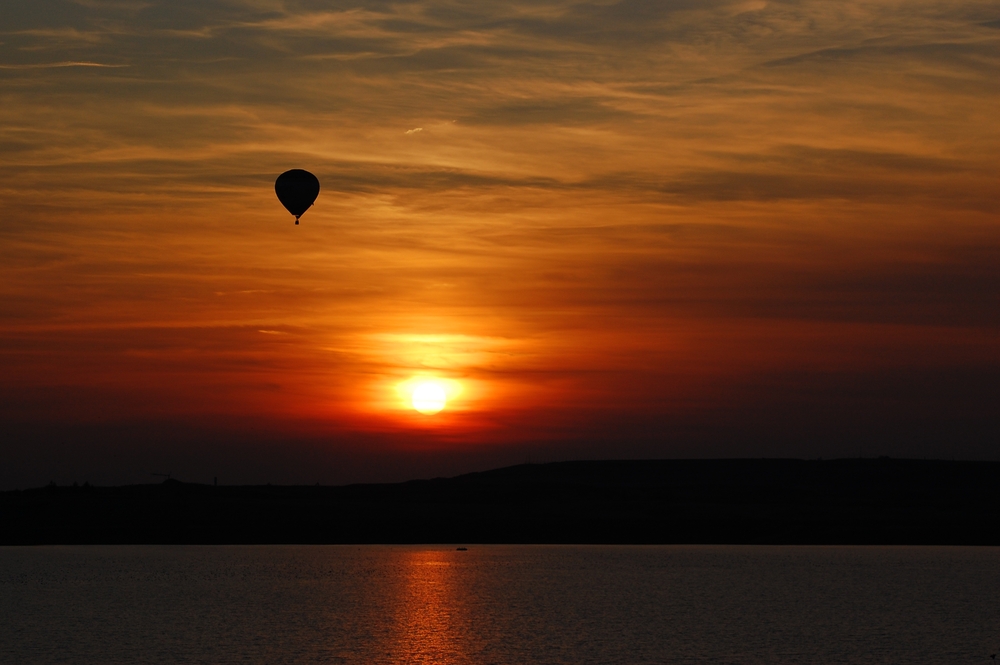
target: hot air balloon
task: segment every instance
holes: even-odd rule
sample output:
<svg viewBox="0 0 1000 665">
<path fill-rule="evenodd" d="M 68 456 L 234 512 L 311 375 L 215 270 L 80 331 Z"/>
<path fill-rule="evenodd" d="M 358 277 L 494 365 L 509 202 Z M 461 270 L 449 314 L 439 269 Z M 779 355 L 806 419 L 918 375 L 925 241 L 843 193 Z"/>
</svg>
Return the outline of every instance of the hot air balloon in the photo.
<svg viewBox="0 0 1000 665">
<path fill-rule="evenodd" d="M 312 206 L 320 191 L 320 184 L 317 178 L 310 172 L 299 169 L 294 169 L 282 173 L 275 182 L 275 191 L 280 202 L 296 219 L 295 224 L 299 225 L 299 218 Z"/>
</svg>

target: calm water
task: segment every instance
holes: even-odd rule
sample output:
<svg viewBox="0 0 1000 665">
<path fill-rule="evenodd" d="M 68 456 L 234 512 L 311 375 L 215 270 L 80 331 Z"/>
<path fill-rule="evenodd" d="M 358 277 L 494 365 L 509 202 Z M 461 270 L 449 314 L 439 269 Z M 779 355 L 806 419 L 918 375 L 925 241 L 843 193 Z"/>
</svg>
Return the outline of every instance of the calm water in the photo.
<svg viewBox="0 0 1000 665">
<path fill-rule="evenodd" d="M 450 547 L 240 546 L 232 547 L 104 547 L 0 548 L 0 661 L 4 663 L 430 663 L 441 664 L 730 663 L 987 663 L 1000 644 L 1000 550 L 992 548 L 741 547 L 470 546 L 465 553 Z"/>
</svg>

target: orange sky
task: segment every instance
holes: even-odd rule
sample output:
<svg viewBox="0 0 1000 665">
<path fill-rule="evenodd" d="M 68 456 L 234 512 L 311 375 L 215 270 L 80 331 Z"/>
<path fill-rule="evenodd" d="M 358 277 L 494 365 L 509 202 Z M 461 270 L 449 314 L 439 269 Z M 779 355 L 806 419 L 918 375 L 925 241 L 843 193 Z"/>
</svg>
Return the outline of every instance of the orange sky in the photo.
<svg viewBox="0 0 1000 665">
<path fill-rule="evenodd" d="M 1000 12 L 994 2 L 686 2 L 418 2 L 348 4 L 259 0 L 15 0 L 0 7 L 0 413 L 3 488 L 56 482 L 138 482 L 161 470 L 198 482 L 346 482 L 453 473 L 518 462 L 600 457 L 876 455 L 998 458 L 1000 354 Z M 322 182 L 321 196 L 297 228 L 273 195 L 273 178 L 290 167 L 310 169 Z M 397 386 L 421 375 L 450 381 L 451 401 L 434 417 L 412 411 Z"/>
</svg>

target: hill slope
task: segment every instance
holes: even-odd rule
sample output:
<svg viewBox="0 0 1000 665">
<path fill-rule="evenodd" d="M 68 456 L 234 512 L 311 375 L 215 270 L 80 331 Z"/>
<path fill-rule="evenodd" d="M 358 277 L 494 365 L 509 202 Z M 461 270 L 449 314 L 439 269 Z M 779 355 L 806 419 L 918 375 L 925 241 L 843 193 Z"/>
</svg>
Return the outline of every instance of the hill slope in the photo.
<svg viewBox="0 0 1000 665">
<path fill-rule="evenodd" d="M 0 494 L 0 544 L 145 543 L 755 543 L 794 544 L 1000 544 L 1000 462 L 959 462 L 879 459 L 819 460 L 726 460 L 581 461 L 517 466 L 450 478 L 377 485 L 322 486 L 210 486 L 169 481 L 161 484 L 114 487 L 51 487 Z"/>
</svg>

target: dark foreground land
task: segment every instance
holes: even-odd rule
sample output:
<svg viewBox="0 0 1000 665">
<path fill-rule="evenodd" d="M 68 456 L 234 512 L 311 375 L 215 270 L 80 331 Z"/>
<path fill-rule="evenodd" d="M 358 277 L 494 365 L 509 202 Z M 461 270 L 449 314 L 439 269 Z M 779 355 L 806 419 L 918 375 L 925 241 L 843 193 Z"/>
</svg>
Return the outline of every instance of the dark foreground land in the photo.
<svg viewBox="0 0 1000 665">
<path fill-rule="evenodd" d="M 392 484 L 340 486 L 209 486 L 169 480 L 161 484 L 114 487 L 53 487 L 0 493 L 0 544 L 179 543 L 653 543 L 870 544 L 933 544 L 1000 545 L 1000 462 L 962 462 L 883 459 L 817 461 L 787 460 L 682 460 L 569 462 L 518 466 L 449 478 Z"/>
</svg>

